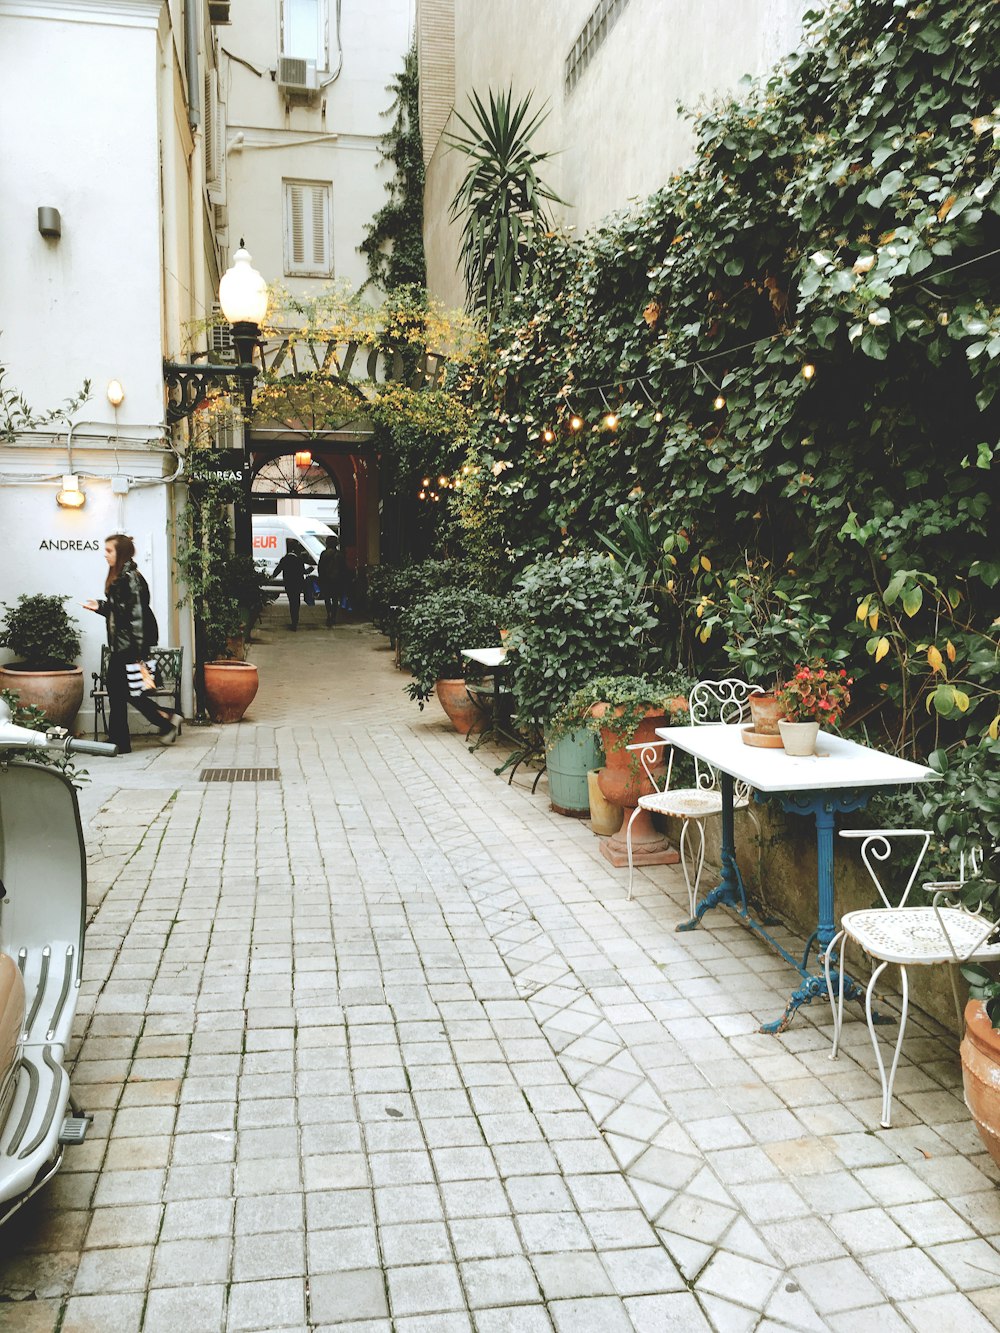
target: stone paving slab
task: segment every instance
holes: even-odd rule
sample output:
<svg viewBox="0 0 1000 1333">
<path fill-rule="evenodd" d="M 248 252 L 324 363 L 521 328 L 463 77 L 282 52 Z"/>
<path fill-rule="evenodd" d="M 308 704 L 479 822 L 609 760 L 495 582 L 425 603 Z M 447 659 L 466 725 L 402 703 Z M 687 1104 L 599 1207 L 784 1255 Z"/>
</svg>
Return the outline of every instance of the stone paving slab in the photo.
<svg viewBox="0 0 1000 1333">
<path fill-rule="evenodd" d="M 741 1329 L 992 1329 L 1000 1318 L 1000 1215 L 995 1172 L 963 1107 L 955 1040 L 918 1016 L 907 1036 L 892 1131 L 878 1129 L 880 1093 L 865 1025 L 852 1014 L 839 1061 L 830 1063 L 827 1013 L 805 1009 L 780 1038 L 756 1032 L 782 1009 L 792 979 L 785 964 L 723 912 L 694 933 L 675 934 L 686 896 L 675 868 L 640 870 L 632 902 L 586 825 L 554 816 L 529 773 L 506 785 L 487 746 L 472 755 L 433 705 L 420 713 L 406 698 L 385 641 L 364 625 L 325 630 L 307 609 L 298 636 L 284 633 L 275 609 L 254 651 L 263 683 L 247 721 L 227 728 L 188 726 L 175 748 L 146 747 L 97 767 L 82 798 L 91 864 L 90 918 L 73 1087 L 96 1121 L 52 1184 L 0 1234 L 0 1330 L 395 1330 L 400 1333 Z M 202 766 L 278 766 L 279 783 L 201 785 Z"/>
</svg>

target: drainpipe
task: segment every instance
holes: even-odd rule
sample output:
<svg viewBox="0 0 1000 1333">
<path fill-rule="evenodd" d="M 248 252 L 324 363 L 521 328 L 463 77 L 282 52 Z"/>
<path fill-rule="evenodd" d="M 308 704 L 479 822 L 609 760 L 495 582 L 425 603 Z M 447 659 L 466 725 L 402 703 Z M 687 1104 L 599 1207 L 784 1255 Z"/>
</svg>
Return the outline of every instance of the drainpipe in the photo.
<svg viewBox="0 0 1000 1333">
<path fill-rule="evenodd" d="M 188 122 L 192 130 L 201 125 L 201 106 L 198 49 L 200 7 L 199 0 L 185 0 L 184 7 L 185 46 L 185 58 L 187 77 Z"/>
</svg>

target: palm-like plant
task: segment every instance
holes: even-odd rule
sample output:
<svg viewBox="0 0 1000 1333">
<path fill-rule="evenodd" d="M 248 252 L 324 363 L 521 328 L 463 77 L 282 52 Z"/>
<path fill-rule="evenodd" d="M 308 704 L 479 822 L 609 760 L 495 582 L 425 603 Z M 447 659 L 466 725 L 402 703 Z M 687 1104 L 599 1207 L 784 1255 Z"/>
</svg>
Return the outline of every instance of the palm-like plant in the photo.
<svg viewBox="0 0 1000 1333">
<path fill-rule="evenodd" d="M 511 87 L 496 94 L 490 91 L 488 109 L 476 93 L 469 95 L 474 114 L 472 123 L 456 111 L 457 118 L 468 132 L 466 136 L 449 136 L 449 145 L 471 158 L 470 167 L 450 205 L 452 219 L 464 218 L 461 254 L 469 310 L 489 315 L 524 286 L 531 270 L 539 235 L 551 226 L 544 204 L 564 202 L 538 178 L 537 167 L 552 155 L 532 150 L 530 139 L 549 114 L 546 107 L 532 114 L 530 93 L 515 107 Z"/>
</svg>

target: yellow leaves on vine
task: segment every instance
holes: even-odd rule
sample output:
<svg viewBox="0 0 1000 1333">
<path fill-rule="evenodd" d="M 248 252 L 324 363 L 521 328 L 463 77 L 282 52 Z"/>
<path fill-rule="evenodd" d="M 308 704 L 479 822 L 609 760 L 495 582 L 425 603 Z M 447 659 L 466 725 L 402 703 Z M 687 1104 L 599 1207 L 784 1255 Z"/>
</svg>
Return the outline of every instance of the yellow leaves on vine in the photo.
<svg viewBox="0 0 1000 1333">
<path fill-rule="evenodd" d="M 927 661 L 933 672 L 944 672 L 942 652 L 933 644 L 928 648 L 927 655 Z"/>
<path fill-rule="evenodd" d="M 890 649 L 890 644 L 889 639 L 884 636 L 877 641 L 874 654 L 875 662 L 878 663 L 887 655 Z"/>
</svg>

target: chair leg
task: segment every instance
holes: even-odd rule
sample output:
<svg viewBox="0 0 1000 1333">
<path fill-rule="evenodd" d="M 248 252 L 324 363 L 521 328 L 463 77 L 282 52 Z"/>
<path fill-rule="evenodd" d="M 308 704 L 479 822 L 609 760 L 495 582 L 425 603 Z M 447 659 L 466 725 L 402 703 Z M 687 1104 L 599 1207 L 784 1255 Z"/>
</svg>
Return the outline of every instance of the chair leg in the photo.
<svg viewBox="0 0 1000 1333">
<path fill-rule="evenodd" d="M 695 914 L 700 882 L 705 859 L 706 841 L 703 820 L 683 819 L 679 844 L 680 859 L 689 901 L 689 911 L 692 918 Z M 689 849 L 687 837 L 692 822 L 696 826 L 699 838 L 699 843 L 694 855 L 693 877 L 688 861 Z"/>
<path fill-rule="evenodd" d="M 640 812 L 638 804 L 633 810 L 626 827 L 626 846 L 629 872 L 627 900 L 631 901 L 633 894 L 633 879 L 634 873 L 632 839 L 632 826 Z"/>
<path fill-rule="evenodd" d="M 959 968 L 957 963 L 950 963 L 948 967 L 957 1021 L 957 1034 L 960 1040 L 964 1035 L 964 1014 L 957 981 Z"/>
<path fill-rule="evenodd" d="M 832 1061 L 837 1058 L 843 1021 L 844 983 L 844 975 L 847 939 L 846 932 L 840 931 L 831 941 L 823 956 L 827 994 L 831 1004 L 834 1032 L 831 1052 L 829 1057 Z M 839 983 L 837 999 L 835 999 L 832 985 L 831 968 L 831 957 L 837 947 L 840 942 L 840 954 L 838 979 Z"/>
<path fill-rule="evenodd" d="M 872 998 L 877 980 L 888 964 L 883 961 L 874 971 L 866 991 L 866 1014 L 869 1030 L 879 1069 L 882 1084 L 883 1098 L 881 1126 L 885 1128 L 891 1128 L 891 1106 L 892 1090 L 903 1043 L 908 1012 L 908 978 L 906 966 L 900 965 L 902 993 L 902 1004 L 895 1049 L 891 1066 L 887 1077 L 879 1045 L 872 1012 Z"/>
</svg>

